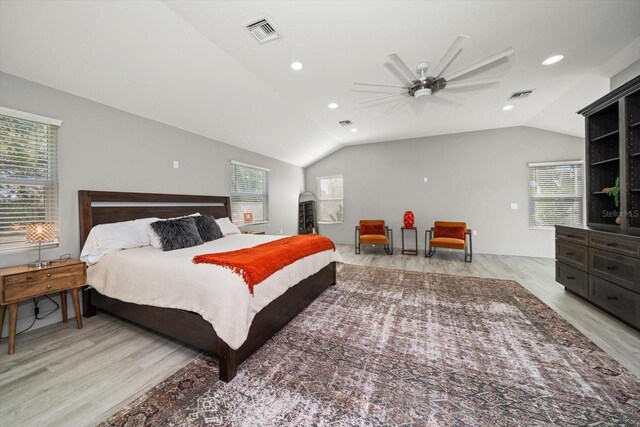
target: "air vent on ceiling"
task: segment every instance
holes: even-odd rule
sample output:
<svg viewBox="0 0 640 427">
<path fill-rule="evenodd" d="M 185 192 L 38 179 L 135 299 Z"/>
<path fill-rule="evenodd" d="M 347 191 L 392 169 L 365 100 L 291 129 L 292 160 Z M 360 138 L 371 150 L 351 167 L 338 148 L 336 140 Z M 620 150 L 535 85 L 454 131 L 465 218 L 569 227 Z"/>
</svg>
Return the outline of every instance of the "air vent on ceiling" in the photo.
<svg viewBox="0 0 640 427">
<path fill-rule="evenodd" d="M 349 126 L 353 124 L 350 120 L 349 120 L 338 121 L 339 125 L 340 125 L 344 127 L 345 126 Z"/>
<path fill-rule="evenodd" d="M 510 95 L 509 100 L 518 100 L 523 99 L 529 96 L 533 91 L 534 90 L 525 90 L 523 91 L 515 92 Z"/>
<path fill-rule="evenodd" d="M 256 40 L 262 43 L 275 39 L 279 37 L 279 35 L 272 24 L 268 22 L 266 18 L 261 18 L 256 21 L 246 25 L 246 29 L 251 33 Z"/>
</svg>

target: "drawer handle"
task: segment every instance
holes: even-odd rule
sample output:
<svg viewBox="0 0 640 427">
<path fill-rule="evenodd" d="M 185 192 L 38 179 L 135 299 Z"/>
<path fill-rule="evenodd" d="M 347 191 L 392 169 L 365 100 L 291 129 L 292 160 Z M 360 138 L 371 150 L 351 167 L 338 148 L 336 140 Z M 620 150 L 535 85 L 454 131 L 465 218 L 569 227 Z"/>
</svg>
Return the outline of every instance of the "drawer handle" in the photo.
<svg viewBox="0 0 640 427">
<path fill-rule="evenodd" d="M 617 297 L 613 296 L 607 296 L 608 301 L 609 300 L 616 301 L 619 299 Z"/>
<path fill-rule="evenodd" d="M 572 234 L 567 234 L 566 237 L 569 238 L 575 238 L 576 236 Z"/>
<path fill-rule="evenodd" d="M 53 286 L 49 284 L 48 286 L 47 284 L 47 289 L 51 289 L 52 287 Z"/>
<path fill-rule="evenodd" d="M 618 267 L 614 265 L 614 266 L 609 265 L 608 267 L 607 265 L 607 270 L 616 270 Z"/>
<path fill-rule="evenodd" d="M 575 280 L 575 276 L 566 276 L 566 279 L 571 280 Z"/>
<path fill-rule="evenodd" d="M 617 243 L 613 242 L 609 242 L 611 243 L 607 243 L 606 246 L 611 247 L 616 247 L 617 245 Z"/>
<path fill-rule="evenodd" d="M 47 277 L 51 277 L 51 273 L 47 273 L 46 277 L 47 275 Z"/>
<path fill-rule="evenodd" d="M 566 255 L 569 256 L 573 256 L 576 254 L 573 252 L 567 252 Z"/>
</svg>

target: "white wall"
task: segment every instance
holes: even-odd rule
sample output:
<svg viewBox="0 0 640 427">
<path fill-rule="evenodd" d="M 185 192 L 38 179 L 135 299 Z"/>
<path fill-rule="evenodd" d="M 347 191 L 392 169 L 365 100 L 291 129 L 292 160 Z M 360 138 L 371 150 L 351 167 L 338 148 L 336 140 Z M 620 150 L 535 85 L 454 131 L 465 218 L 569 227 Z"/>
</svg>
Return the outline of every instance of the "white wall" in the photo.
<svg viewBox="0 0 640 427">
<path fill-rule="evenodd" d="M 77 190 L 100 190 L 213 195 L 229 195 L 229 163 L 232 159 L 269 168 L 269 223 L 255 228 L 265 230 L 271 234 L 295 234 L 297 230 L 297 205 L 299 193 L 303 191 L 304 177 L 302 168 L 225 144 L 25 80 L 0 72 L 0 106 L 63 120 L 58 136 L 59 161 L 60 245 L 56 248 L 43 250 L 43 259 L 53 259 L 69 252 L 74 258 L 79 256 L 79 232 Z M 0 267 L 22 264 L 37 259 L 37 249 L 8 252 L 0 250 Z M 33 303 L 20 306 L 18 331 L 32 322 Z M 60 320 L 60 314 L 55 314 L 43 321 L 38 321 L 35 325 L 40 326 Z M 173 169 L 173 160 L 180 161 L 180 169 Z M 43 302 L 41 313 L 47 310 L 47 303 Z M 70 317 L 74 315 L 71 303 Z M 240 122 L 238 126 L 248 125 Z"/>
<path fill-rule="evenodd" d="M 528 220 L 528 162 L 539 162 L 584 159 L 584 139 L 527 127 L 510 128 L 481 131 L 345 147 L 305 169 L 306 190 L 316 193 L 316 177 L 342 174 L 344 178 L 344 224 L 319 225 L 320 233 L 328 236 L 338 243 L 353 244 L 355 226 L 359 219 L 384 219 L 394 229 L 395 247 L 400 246 L 400 230 L 404 211 L 410 210 L 414 212 L 419 235 L 419 248 L 424 249 L 424 230 L 432 226 L 435 220 L 466 221 L 469 227 L 478 231 L 473 243 L 474 253 L 485 253 L 548 257 L 554 257 L 554 232 L 550 230 L 530 230 Z M 512 202 L 518 203 L 518 210 L 509 209 Z M 424 184 L 423 177 L 428 177 L 428 183 Z"/>
<path fill-rule="evenodd" d="M 610 78 L 610 89 L 613 90 L 621 86 L 636 77 L 640 75 L 640 59 L 635 62 L 617 74 Z"/>
</svg>

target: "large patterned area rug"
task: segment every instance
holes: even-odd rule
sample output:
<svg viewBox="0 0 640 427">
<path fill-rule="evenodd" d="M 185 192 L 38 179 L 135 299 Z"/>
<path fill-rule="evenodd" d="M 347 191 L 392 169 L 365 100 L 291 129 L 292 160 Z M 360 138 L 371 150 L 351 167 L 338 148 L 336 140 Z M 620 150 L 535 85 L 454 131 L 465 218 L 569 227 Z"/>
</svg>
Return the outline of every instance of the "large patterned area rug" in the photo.
<svg viewBox="0 0 640 427">
<path fill-rule="evenodd" d="M 640 425 L 640 381 L 519 284 L 509 281 L 344 265 L 338 276 L 338 284 L 329 289 L 244 363 L 235 379 L 228 384 L 218 381 L 217 360 L 204 354 L 107 420 L 103 425 L 343 426 L 481 425 L 496 426 L 529 425 Z"/>
</svg>

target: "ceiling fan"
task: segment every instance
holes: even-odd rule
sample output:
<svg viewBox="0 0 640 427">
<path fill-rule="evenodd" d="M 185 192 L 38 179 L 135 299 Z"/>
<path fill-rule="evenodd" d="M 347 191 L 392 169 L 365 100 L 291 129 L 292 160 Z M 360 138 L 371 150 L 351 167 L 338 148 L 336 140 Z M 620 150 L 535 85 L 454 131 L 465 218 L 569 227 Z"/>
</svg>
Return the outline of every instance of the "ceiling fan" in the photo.
<svg viewBox="0 0 640 427">
<path fill-rule="evenodd" d="M 387 113 L 400 107 L 410 101 L 411 97 L 431 96 L 446 88 L 451 89 L 499 82 L 500 78 L 489 78 L 466 80 L 456 80 L 456 79 L 508 56 L 514 52 L 511 47 L 498 52 L 474 63 L 445 74 L 446 69 L 462 49 L 462 45 L 469 36 L 459 35 L 435 67 L 430 71 L 428 63 L 422 62 L 417 65 L 415 73 L 411 71 L 404 61 L 395 53 L 387 55 L 395 66 L 394 73 L 405 83 L 401 85 L 354 82 L 354 86 L 362 86 L 392 88 L 402 89 L 401 92 L 361 102 L 358 104 L 367 104 L 400 96 L 404 96 L 408 98 L 394 105 L 384 112 Z"/>
</svg>

